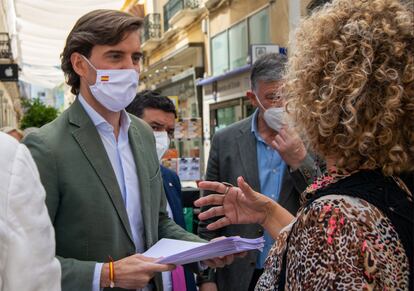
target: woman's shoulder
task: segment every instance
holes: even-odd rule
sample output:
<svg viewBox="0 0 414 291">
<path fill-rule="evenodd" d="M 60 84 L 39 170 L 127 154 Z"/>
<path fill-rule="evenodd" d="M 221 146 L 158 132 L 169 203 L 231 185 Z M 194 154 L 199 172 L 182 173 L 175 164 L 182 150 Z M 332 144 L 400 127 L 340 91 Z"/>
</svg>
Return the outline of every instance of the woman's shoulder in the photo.
<svg viewBox="0 0 414 291">
<path fill-rule="evenodd" d="M 335 250 L 342 245 L 347 248 L 354 247 L 357 243 L 361 250 L 365 249 L 364 245 L 370 241 L 375 247 L 375 251 L 384 250 L 388 248 L 396 248 L 403 249 L 403 245 L 398 239 L 398 235 L 389 218 L 378 208 L 361 198 L 344 195 L 328 195 L 319 198 L 306 207 L 301 210 L 293 229 L 293 236 L 305 229 L 313 229 L 308 235 L 313 237 L 321 243 L 333 248 Z M 390 256 L 385 259 L 391 259 L 394 258 Z"/>
<path fill-rule="evenodd" d="M 362 228 L 366 227 L 370 228 L 381 227 L 390 227 L 391 223 L 387 217 L 375 206 L 360 198 L 346 195 L 337 195 L 333 194 L 321 197 L 312 202 L 308 207 L 304 207 L 301 211 L 298 219 L 306 222 L 314 220 L 321 222 L 325 221 L 329 223 L 330 219 L 333 224 L 332 218 L 340 216 L 342 219 L 338 222 L 343 225 L 347 222 L 358 228 Z M 381 221 L 386 220 L 386 225 Z"/>
<path fill-rule="evenodd" d="M 323 267 L 325 273 L 318 278 L 327 281 L 322 285 L 335 284 L 340 287 L 345 282 L 349 282 L 348 288 L 381 287 L 381 289 L 408 289 L 408 261 L 402 244 L 390 220 L 376 207 L 360 198 L 341 195 L 328 195 L 315 200 L 307 207 L 301 210 L 291 231 L 289 245 L 288 255 L 294 257 L 293 264 L 300 262 L 307 265 Z M 316 280 L 310 276 L 308 280 Z"/>
</svg>

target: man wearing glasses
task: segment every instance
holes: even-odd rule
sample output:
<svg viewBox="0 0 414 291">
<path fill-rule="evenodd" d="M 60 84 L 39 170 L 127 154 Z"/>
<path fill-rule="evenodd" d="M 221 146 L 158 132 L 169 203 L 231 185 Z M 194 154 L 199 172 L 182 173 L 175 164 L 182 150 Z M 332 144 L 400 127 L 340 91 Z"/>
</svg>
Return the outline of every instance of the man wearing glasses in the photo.
<svg viewBox="0 0 414 291">
<path fill-rule="evenodd" d="M 313 179 L 317 173 L 313 160 L 308 154 L 303 142 L 293 130 L 289 128 L 285 119 L 285 101 L 281 94 L 281 87 L 283 83 L 283 75 L 287 60 L 286 56 L 281 54 L 269 54 L 261 57 L 254 64 L 251 71 L 251 90 L 246 93 L 253 106 L 258 107 L 253 115 L 217 132 L 213 138 L 207 167 L 206 180 L 227 182 L 237 186 L 236 177 L 243 176 L 253 189 L 268 196 L 277 201 L 284 207 L 295 214 L 299 206 L 299 195 Z M 198 279 L 201 291 L 213 290 L 238 291 L 253 290 L 256 283 L 263 270 L 264 261 L 274 241 L 259 225 L 232 225 L 218 231 L 210 231 L 205 227 L 212 221 L 201 221 L 199 227 L 199 236 L 208 239 L 220 236 L 239 235 L 243 237 L 265 237 L 265 247 L 262 253 L 250 251 L 246 257 L 220 270 L 207 270 Z"/>
</svg>

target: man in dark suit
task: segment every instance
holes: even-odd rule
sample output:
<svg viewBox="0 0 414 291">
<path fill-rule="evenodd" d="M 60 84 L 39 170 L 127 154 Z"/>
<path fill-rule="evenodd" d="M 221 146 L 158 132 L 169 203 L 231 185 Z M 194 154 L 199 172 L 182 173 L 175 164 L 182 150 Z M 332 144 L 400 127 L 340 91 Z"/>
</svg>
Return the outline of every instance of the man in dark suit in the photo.
<svg viewBox="0 0 414 291">
<path fill-rule="evenodd" d="M 160 272 L 172 270 L 172 266 L 155 263 L 157 259 L 145 257 L 142 253 L 162 238 L 168 238 L 195 241 L 204 241 L 183 229 L 167 216 L 166 202 L 152 130 L 145 122 L 127 113 L 124 109 L 135 98 L 142 54 L 140 46 L 142 19 L 123 12 L 112 10 L 95 10 L 81 17 L 74 26 L 67 39 L 62 56 L 62 69 L 73 94 L 77 95 L 76 101 L 56 119 L 25 138 L 24 142 L 29 148 L 38 168 L 46 193 L 46 202 L 49 214 L 55 230 L 56 254 L 62 266 L 62 290 L 99 290 L 110 287 L 114 290 L 164 290 Z"/>
<path fill-rule="evenodd" d="M 206 180 L 225 182 L 237 185 L 236 178 L 242 175 L 253 189 L 262 193 L 277 201 L 294 215 L 299 208 L 299 195 L 314 178 L 317 173 L 313 160 L 308 154 L 303 143 L 295 132 L 287 126 L 287 122 L 284 118 L 284 109 L 285 101 L 281 95 L 280 88 L 283 83 L 283 74 L 287 59 L 284 55 L 276 54 L 268 54 L 256 61 L 251 70 L 251 90 L 246 93 L 251 102 L 257 109 L 253 115 L 219 131 L 214 135 L 208 161 Z M 258 237 L 264 235 L 266 240 L 264 252 L 249 252 L 245 258 L 235 261 L 232 265 L 216 271 L 212 269 L 206 271 L 203 276 L 199 276 L 200 290 L 244 291 L 253 289 L 263 269 L 264 261 L 273 242 L 270 236 L 258 225 L 232 225 L 218 231 L 209 231 L 206 227 L 212 220 L 199 223 L 199 236 L 210 240 L 215 237 L 238 235 L 244 237 Z"/>
<path fill-rule="evenodd" d="M 165 152 L 169 147 L 171 139 L 174 137 L 175 122 L 177 115 L 175 107 L 172 101 L 167 97 L 159 94 L 153 91 L 148 90 L 137 94 L 134 100 L 126 109 L 126 111 L 144 120 L 153 129 L 156 142 L 157 154 L 160 161 Z M 181 185 L 178 175 L 173 171 L 161 165 L 161 171 L 165 193 L 167 198 L 167 211 L 170 217 L 180 226 L 185 229 L 185 224 L 183 212 Z M 197 291 L 194 276 L 187 266 L 184 266 L 185 276 L 186 290 L 191 291 Z M 170 275 L 169 273 L 163 273 L 163 278 Z M 177 290 L 172 291 L 186 291 L 183 289 Z"/>
</svg>

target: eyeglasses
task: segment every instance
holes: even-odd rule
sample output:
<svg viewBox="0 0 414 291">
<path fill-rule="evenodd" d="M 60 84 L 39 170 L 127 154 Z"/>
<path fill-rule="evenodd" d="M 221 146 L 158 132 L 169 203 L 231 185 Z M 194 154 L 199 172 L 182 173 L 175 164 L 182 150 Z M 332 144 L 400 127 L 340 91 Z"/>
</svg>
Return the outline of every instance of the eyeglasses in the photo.
<svg viewBox="0 0 414 291">
<path fill-rule="evenodd" d="M 282 94 L 277 92 L 276 92 L 272 94 L 268 94 L 265 96 L 264 97 L 265 100 L 273 105 L 278 105 L 283 103 L 284 99 Z"/>
</svg>

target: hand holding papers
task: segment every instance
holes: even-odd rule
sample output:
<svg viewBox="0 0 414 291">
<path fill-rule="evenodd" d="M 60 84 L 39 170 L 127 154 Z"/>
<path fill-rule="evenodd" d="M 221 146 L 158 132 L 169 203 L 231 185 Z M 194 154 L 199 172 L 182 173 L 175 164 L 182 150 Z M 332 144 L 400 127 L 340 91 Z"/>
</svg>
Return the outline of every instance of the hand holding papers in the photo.
<svg viewBox="0 0 414 291">
<path fill-rule="evenodd" d="M 238 237 L 228 237 L 223 239 L 207 243 L 200 243 L 177 240 L 169 239 L 162 239 L 143 254 L 148 257 L 163 257 L 157 261 L 157 263 L 168 264 L 181 265 L 229 255 L 251 250 L 262 250 L 264 246 L 264 241 L 263 237 L 255 239 L 246 239 Z"/>
</svg>

